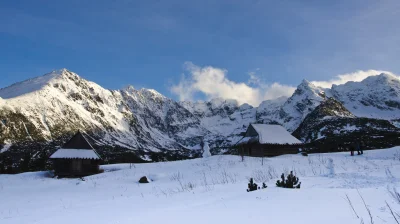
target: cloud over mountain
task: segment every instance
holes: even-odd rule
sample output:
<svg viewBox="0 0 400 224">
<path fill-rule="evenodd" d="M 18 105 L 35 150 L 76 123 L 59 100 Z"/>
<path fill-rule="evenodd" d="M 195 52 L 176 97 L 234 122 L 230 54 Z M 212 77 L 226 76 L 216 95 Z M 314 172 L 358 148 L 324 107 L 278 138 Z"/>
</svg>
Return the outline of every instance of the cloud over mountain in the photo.
<svg viewBox="0 0 400 224">
<path fill-rule="evenodd" d="M 228 71 L 227 70 L 210 66 L 200 67 L 190 62 L 185 62 L 185 70 L 188 74 L 183 75 L 179 83 L 171 87 L 171 91 L 179 97 L 179 100 L 193 100 L 196 93 L 203 93 L 207 99 L 215 98 L 232 99 L 237 100 L 239 104 L 247 103 L 254 106 L 258 106 L 263 100 L 272 99 L 282 96 L 289 96 L 294 92 L 295 88 L 291 86 L 274 83 L 271 84 L 262 82 L 254 73 L 249 73 L 249 79 L 247 83 L 241 82 L 236 82 L 229 79 L 227 75 Z"/>
<path fill-rule="evenodd" d="M 370 76 L 375 76 L 384 73 L 396 76 L 398 76 L 389 71 L 371 70 L 364 71 L 360 70 L 355 72 L 351 73 L 342 74 L 338 75 L 331 79 L 327 81 L 312 81 L 313 84 L 324 88 L 331 88 L 333 84 L 339 85 L 351 81 L 359 82 Z"/>
<path fill-rule="evenodd" d="M 185 72 L 182 76 L 180 82 L 171 86 L 170 90 L 174 94 L 182 101 L 189 100 L 196 100 L 196 97 L 199 93 L 205 96 L 207 100 L 214 98 L 233 99 L 237 100 L 239 104 L 247 103 L 254 106 L 258 106 L 262 101 L 270 99 L 275 99 L 282 96 L 290 97 L 296 88 L 293 86 L 282 84 L 277 82 L 271 83 L 267 83 L 257 76 L 255 72 L 250 72 L 248 81 L 246 83 L 242 82 L 236 82 L 229 79 L 227 70 L 210 66 L 201 67 L 196 65 L 191 62 L 186 62 L 184 65 Z M 392 72 L 380 70 L 360 70 L 355 72 L 337 75 L 326 81 L 312 81 L 313 84 L 324 88 L 331 88 L 333 84 L 339 85 L 351 81 L 359 82 L 370 76 L 375 76 L 384 73 L 400 77 Z"/>
</svg>

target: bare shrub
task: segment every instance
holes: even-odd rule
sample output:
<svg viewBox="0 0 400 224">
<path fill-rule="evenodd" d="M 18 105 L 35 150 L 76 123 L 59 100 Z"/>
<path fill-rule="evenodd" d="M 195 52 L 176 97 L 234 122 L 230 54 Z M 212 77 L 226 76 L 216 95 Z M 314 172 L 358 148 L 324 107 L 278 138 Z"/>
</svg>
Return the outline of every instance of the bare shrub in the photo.
<svg viewBox="0 0 400 224">
<path fill-rule="evenodd" d="M 396 152 L 394 154 L 394 160 L 399 160 L 400 162 L 400 150 L 396 150 Z"/>
<path fill-rule="evenodd" d="M 365 207 L 369 215 L 370 219 L 370 223 L 373 224 L 374 224 L 373 217 L 371 212 L 364 199 L 360 192 L 359 192 L 357 188 L 357 191 L 362 200 Z"/>
<path fill-rule="evenodd" d="M 278 177 L 278 176 L 275 169 L 271 166 L 269 166 L 265 169 L 259 169 L 253 170 L 252 175 L 253 176 L 255 181 L 258 182 L 266 182 L 270 180 Z"/>
<path fill-rule="evenodd" d="M 227 172 L 226 172 L 225 168 L 220 174 L 220 179 L 222 184 L 226 184 L 231 183 L 233 184 L 237 182 L 236 177 L 236 175 L 231 174 Z"/>
<path fill-rule="evenodd" d="M 397 190 L 397 189 L 393 187 L 391 190 L 388 186 L 388 191 L 390 195 L 394 198 L 396 202 L 400 203 L 400 194 Z"/>
<path fill-rule="evenodd" d="M 296 167 L 292 167 L 292 169 L 295 174 L 295 175 L 299 174 L 303 176 L 305 176 L 305 170 L 299 169 L 294 168 Z M 277 175 L 276 177 L 278 177 Z"/>
<path fill-rule="evenodd" d="M 218 174 L 216 178 L 212 178 L 212 183 L 213 185 L 220 184 L 228 184 L 230 183 L 235 184 L 237 181 L 237 174 L 234 174 L 228 173 L 225 169 L 219 173 Z"/>
<path fill-rule="evenodd" d="M 230 160 L 228 162 L 228 166 L 230 166 L 231 167 L 236 165 L 236 161 Z"/>
<path fill-rule="evenodd" d="M 317 158 L 320 163 L 320 164 L 324 165 L 327 161 L 327 158 L 322 155 L 323 154 L 318 154 Z"/>
<path fill-rule="evenodd" d="M 178 189 L 179 192 L 190 191 L 194 190 L 196 188 L 196 184 L 191 182 L 183 183 L 183 182 L 179 180 L 178 182 L 179 182 L 180 187 Z"/>
<path fill-rule="evenodd" d="M 260 169 L 255 169 L 257 170 L 253 170 L 252 175 L 253 176 L 255 181 L 258 182 L 267 182 L 270 178 L 268 176 L 268 172 L 267 174 L 266 170 Z"/>
<path fill-rule="evenodd" d="M 396 217 L 396 216 L 393 211 L 389 204 L 385 201 L 385 202 L 391 213 L 391 214 L 397 223 L 399 224 L 399 222 L 397 218 Z"/>
<path fill-rule="evenodd" d="M 309 165 L 312 165 L 314 162 L 312 158 L 313 157 L 308 157 L 308 161 Z"/>
<path fill-rule="evenodd" d="M 283 173 L 289 173 L 289 170 L 286 166 L 285 168 L 284 166 L 282 174 Z"/>
<path fill-rule="evenodd" d="M 209 184 L 205 171 L 202 171 L 201 184 L 206 190 L 207 191 L 208 191 L 212 190 L 212 186 Z"/>
<path fill-rule="evenodd" d="M 358 218 L 359 218 L 358 214 L 356 212 L 350 199 L 346 193 L 346 198 L 353 211 L 357 217 Z"/>
<path fill-rule="evenodd" d="M 189 190 L 194 190 L 196 188 L 196 184 L 191 182 L 187 182 L 189 183 L 186 183 L 185 187 Z"/>
<path fill-rule="evenodd" d="M 192 164 L 192 166 L 207 167 L 211 172 L 212 168 L 211 165 L 209 163 L 203 162 L 201 163 L 196 163 Z"/>
<path fill-rule="evenodd" d="M 173 181 L 181 181 L 183 179 L 183 175 L 178 171 L 179 172 L 174 173 L 170 176 L 170 180 Z"/>
</svg>

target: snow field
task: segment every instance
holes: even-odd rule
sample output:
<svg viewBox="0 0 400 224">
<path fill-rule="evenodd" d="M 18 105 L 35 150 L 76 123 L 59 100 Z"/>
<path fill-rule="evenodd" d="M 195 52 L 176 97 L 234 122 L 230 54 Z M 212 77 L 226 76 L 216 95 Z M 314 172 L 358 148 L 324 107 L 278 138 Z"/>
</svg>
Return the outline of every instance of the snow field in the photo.
<svg viewBox="0 0 400 224">
<path fill-rule="evenodd" d="M 119 223 L 245 223 L 252 222 L 285 223 L 360 223 L 371 223 L 370 217 L 360 194 L 371 213 L 374 223 L 397 223 L 385 203 L 386 201 L 394 212 L 400 213 L 400 203 L 391 193 L 396 188 L 400 191 L 399 181 L 400 173 L 400 146 L 390 149 L 365 151 L 364 155 L 351 157 L 348 153 L 312 154 L 307 157 L 299 155 L 287 155 L 271 158 L 259 158 L 245 157 L 243 163 L 239 156 L 217 156 L 183 161 L 141 164 L 124 164 L 106 165 L 102 167 L 107 172 L 87 177 L 83 181 L 79 179 L 50 179 L 48 172 L 36 172 L 13 175 L 0 175 L 0 223 Z M 292 169 L 302 182 L 301 189 L 286 189 L 274 187 L 282 172 L 288 174 Z M 265 181 L 269 188 L 250 193 L 246 192 L 247 184 L 251 176 L 259 186 Z M 138 184 L 139 177 L 147 175 L 153 181 L 148 184 Z M 355 211 L 346 199 L 347 194 Z"/>
</svg>

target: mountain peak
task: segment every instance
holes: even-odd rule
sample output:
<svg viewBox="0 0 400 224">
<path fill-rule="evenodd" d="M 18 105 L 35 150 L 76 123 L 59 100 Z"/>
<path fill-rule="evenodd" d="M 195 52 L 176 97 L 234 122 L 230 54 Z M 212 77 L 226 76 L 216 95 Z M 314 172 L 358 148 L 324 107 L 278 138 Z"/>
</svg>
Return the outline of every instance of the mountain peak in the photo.
<svg viewBox="0 0 400 224">
<path fill-rule="evenodd" d="M 65 68 L 61 68 L 63 69 L 59 69 L 51 71 L 51 72 L 44 75 L 42 76 L 52 76 L 56 77 L 65 76 L 72 75 L 80 77 L 77 74 L 72 72 Z M 35 79 L 34 77 L 33 79 Z"/>
<path fill-rule="evenodd" d="M 234 107 L 238 107 L 239 105 L 237 101 L 238 100 L 232 99 L 226 99 L 219 97 L 217 97 L 212 99 L 208 102 L 212 105 L 212 108 L 218 108 L 223 106 Z"/>
<path fill-rule="evenodd" d="M 132 93 L 134 90 L 135 92 L 135 90 L 134 86 L 130 85 L 127 86 L 122 89 L 123 90 L 127 92 Z"/>
<path fill-rule="evenodd" d="M 0 95 L 3 99 L 7 99 L 16 97 L 38 91 L 50 85 L 55 82 L 59 81 L 66 78 L 73 79 L 75 80 L 81 78 L 77 74 L 70 71 L 65 68 L 57 70 L 54 70 L 51 72 L 44 75 L 25 80 L 25 81 L 18 82 L 6 87 L 0 89 Z"/>
<path fill-rule="evenodd" d="M 378 85 L 390 85 L 390 83 L 400 84 L 400 78 L 392 74 L 385 73 L 381 73 L 381 74 L 374 76 L 370 76 L 364 79 L 361 83 L 367 86 L 374 86 L 374 87 Z"/>
<path fill-rule="evenodd" d="M 69 72 L 69 70 L 65 68 L 61 68 L 63 69 L 54 70 L 50 73 L 62 74 L 68 72 Z"/>
<path fill-rule="evenodd" d="M 307 80 L 305 79 L 303 79 L 301 83 L 298 85 L 296 90 L 294 94 L 292 95 L 300 95 L 307 94 L 316 95 L 320 95 L 324 93 L 325 91 L 321 88 L 316 86 Z"/>
<path fill-rule="evenodd" d="M 308 81 L 309 80 L 303 79 L 300 85 L 309 85 L 312 83 Z"/>
<path fill-rule="evenodd" d="M 318 92 L 322 91 L 322 89 L 321 88 L 316 86 L 312 83 L 305 79 L 303 79 L 301 83 L 297 86 L 297 90 L 301 92 L 307 91 Z"/>
<path fill-rule="evenodd" d="M 150 96 L 156 98 L 166 98 L 166 97 L 157 91 L 153 89 L 151 89 L 141 88 L 139 92 L 145 95 Z"/>
<path fill-rule="evenodd" d="M 391 81 L 392 81 L 394 80 L 399 81 L 399 77 L 396 76 L 392 74 L 386 73 L 382 73 L 380 74 L 377 76 L 376 76 L 378 80 Z"/>
<path fill-rule="evenodd" d="M 393 74 L 387 73 L 382 73 L 377 76 L 379 76 L 391 79 L 398 79 L 398 77 Z"/>
</svg>

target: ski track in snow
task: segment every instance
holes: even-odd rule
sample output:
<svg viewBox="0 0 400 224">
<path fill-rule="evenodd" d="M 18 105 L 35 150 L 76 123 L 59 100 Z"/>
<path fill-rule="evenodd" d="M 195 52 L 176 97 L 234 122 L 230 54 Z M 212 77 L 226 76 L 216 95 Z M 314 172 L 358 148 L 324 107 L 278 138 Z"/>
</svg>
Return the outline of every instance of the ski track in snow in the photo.
<svg viewBox="0 0 400 224">
<path fill-rule="evenodd" d="M 124 164 L 104 165 L 105 173 L 86 177 L 84 181 L 77 179 L 55 179 L 50 177 L 48 172 L 35 172 L 12 175 L 0 175 L 0 224 L 29 223 L 113 223 L 225 223 L 238 224 L 253 222 L 284 223 L 360 223 L 362 218 L 365 223 L 369 223 L 369 216 L 357 191 L 361 193 L 373 216 L 374 223 L 396 223 L 385 204 L 386 200 L 395 212 L 400 212 L 400 202 L 396 202 L 388 190 L 395 188 L 399 189 L 400 159 L 396 156 L 400 146 L 391 149 L 364 151 L 364 155 L 351 157 L 348 153 L 312 154 L 307 157 L 299 155 L 287 155 L 271 158 L 264 158 L 264 165 L 261 165 L 261 158 L 245 157 L 243 163 L 240 157 L 228 155 L 181 161 L 143 164 Z M 289 172 L 293 170 L 302 182 L 301 189 L 285 189 L 274 187 L 282 172 Z M 247 184 L 251 176 L 260 186 L 264 180 L 269 188 L 250 193 L 246 192 Z M 137 184 L 138 178 L 145 175 L 153 181 L 148 184 Z M 358 219 L 346 200 L 347 193 L 359 217 Z"/>
</svg>

